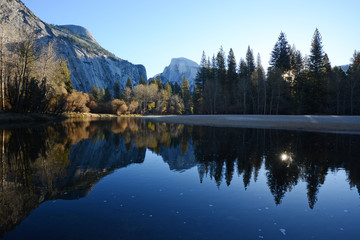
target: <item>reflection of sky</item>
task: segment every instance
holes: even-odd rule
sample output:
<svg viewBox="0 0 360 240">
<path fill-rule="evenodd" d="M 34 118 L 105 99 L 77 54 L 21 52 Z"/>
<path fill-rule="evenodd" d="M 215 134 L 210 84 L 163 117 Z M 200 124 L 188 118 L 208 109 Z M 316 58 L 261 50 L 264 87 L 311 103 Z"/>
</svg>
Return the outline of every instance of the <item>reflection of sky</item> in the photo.
<svg viewBox="0 0 360 240">
<path fill-rule="evenodd" d="M 43 204 L 37 209 L 15 230 L 8 235 L 9 239 L 16 233 L 24 236 L 45 237 L 54 238 L 64 239 L 80 237 L 84 239 L 112 239 L 116 238 L 127 239 L 134 239 L 135 233 L 138 239 L 150 238 L 155 239 L 174 239 L 179 236 L 185 239 L 261 239 L 281 239 L 285 232 L 287 239 L 309 239 L 313 236 L 317 239 L 349 239 L 357 234 L 356 224 L 360 219 L 359 197 L 356 189 L 349 191 L 346 174 L 344 170 L 329 173 L 319 191 L 318 200 L 313 210 L 309 208 L 307 197 L 307 187 L 305 182 L 301 181 L 289 192 L 287 192 L 281 204 L 277 207 L 267 185 L 266 171 L 263 163 L 261 168 L 256 183 L 252 177 L 251 182 L 245 192 L 243 178 L 235 173 L 231 185 L 227 187 L 224 179 L 219 189 L 211 178 L 206 177 L 201 184 L 196 167 L 181 173 L 169 170 L 169 166 L 160 157 L 147 150 L 145 162 L 141 164 L 135 164 L 118 170 L 113 174 L 102 179 L 94 188 L 87 197 L 74 201 L 65 201 L 59 200 Z"/>
</svg>

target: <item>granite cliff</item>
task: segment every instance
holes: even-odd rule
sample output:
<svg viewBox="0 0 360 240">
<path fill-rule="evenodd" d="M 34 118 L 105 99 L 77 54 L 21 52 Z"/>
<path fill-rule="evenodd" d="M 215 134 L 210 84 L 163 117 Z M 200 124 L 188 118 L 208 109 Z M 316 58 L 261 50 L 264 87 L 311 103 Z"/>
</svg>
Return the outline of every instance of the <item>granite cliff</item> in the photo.
<svg viewBox="0 0 360 240">
<path fill-rule="evenodd" d="M 164 83 L 168 82 L 173 84 L 178 83 L 180 86 L 184 75 L 186 78 L 189 82 L 190 90 L 193 91 L 194 87 L 194 81 L 196 77 L 198 71 L 199 65 L 195 62 L 189 59 L 185 58 L 173 58 L 169 66 L 165 67 L 164 71 L 156 76 L 160 75 L 163 84 Z"/>
<path fill-rule="evenodd" d="M 137 84 L 141 76 L 145 79 L 147 79 L 145 66 L 141 65 L 135 65 L 125 60 L 120 59 L 100 46 L 90 32 L 86 29 L 80 26 L 70 25 L 57 26 L 47 24 L 40 19 L 19 0 L 0 0 L 0 35 L 9 43 L 20 40 L 23 36 L 19 34 L 25 31 L 29 33 L 34 33 L 37 40 L 40 45 L 54 41 L 57 55 L 64 58 L 68 61 L 68 68 L 72 71 L 71 80 L 74 88 L 80 91 L 89 92 L 93 85 L 100 87 L 112 89 L 116 80 L 119 80 L 121 86 L 124 88 L 128 77 L 132 80 L 133 84 Z"/>
</svg>

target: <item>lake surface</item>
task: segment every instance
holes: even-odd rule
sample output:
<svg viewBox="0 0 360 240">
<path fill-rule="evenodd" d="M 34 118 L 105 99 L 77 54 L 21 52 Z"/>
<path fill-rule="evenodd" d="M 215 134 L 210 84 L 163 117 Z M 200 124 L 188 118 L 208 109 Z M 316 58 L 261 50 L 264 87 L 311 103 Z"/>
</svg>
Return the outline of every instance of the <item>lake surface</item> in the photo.
<svg viewBox="0 0 360 240">
<path fill-rule="evenodd" d="M 360 135 L 315 133 L 309 132 L 256 129 L 219 128 L 153 123 L 138 119 L 121 118 L 116 120 L 104 121 L 55 123 L 50 125 L 0 130 L 1 153 L 0 170 L 0 238 L 9 239 L 355 239 L 359 238 L 360 206 Z"/>
</svg>

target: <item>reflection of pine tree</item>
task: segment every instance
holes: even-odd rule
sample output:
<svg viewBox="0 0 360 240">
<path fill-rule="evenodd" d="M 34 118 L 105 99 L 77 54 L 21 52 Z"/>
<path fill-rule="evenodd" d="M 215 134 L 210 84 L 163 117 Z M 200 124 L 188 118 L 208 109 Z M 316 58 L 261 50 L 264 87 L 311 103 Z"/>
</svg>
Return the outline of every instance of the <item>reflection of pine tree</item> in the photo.
<svg viewBox="0 0 360 240">
<path fill-rule="evenodd" d="M 234 170 L 235 161 L 233 160 L 229 160 L 227 161 L 226 162 L 226 170 L 225 177 L 227 186 L 230 186 L 231 181 L 232 181 Z"/>
<path fill-rule="evenodd" d="M 270 139 L 269 140 L 270 146 L 269 144 L 270 149 L 266 155 L 265 167 L 267 171 L 266 175 L 267 177 L 267 183 L 277 205 L 280 204 L 286 192 L 291 191 L 294 186 L 297 185 L 300 174 L 300 169 L 297 164 L 296 159 L 296 151 L 295 147 L 297 146 L 294 142 L 296 139 L 289 134 L 285 134 L 281 132 L 276 131 L 269 135 Z M 282 160 L 280 156 L 284 153 L 288 153 L 289 157 L 288 159 Z"/>
<path fill-rule="evenodd" d="M 309 206 L 312 210 L 314 206 L 317 201 L 317 195 L 319 191 L 321 181 L 318 176 L 318 166 L 314 165 L 308 167 L 306 173 L 307 189 L 307 193 L 309 205 Z"/>
</svg>

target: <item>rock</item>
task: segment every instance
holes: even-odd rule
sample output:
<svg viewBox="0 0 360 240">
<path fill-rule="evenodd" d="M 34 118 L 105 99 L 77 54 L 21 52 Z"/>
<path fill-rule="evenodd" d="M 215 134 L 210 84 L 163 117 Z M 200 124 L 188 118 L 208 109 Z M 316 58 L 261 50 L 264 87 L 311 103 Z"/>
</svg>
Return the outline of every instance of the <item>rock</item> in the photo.
<svg viewBox="0 0 360 240">
<path fill-rule="evenodd" d="M 165 67 L 163 73 L 156 75 L 155 78 L 159 75 L 160 75 L 161 79 L 162 79 L 162 83 L 166 83 L 167 82 L 175 84 L 176 81 L 180 86 L 184 75 L 189 82 L 190 90 L 191 91 L 195 90 L 194 89 L 194 81 L 196 77 L 198 71 L 199 65 L 195 62 L 189 59 L 185 58 L 173 58 L 169 66 Z"/>
<path fill-rule="evenodd" d="M 87 92 L 91 91 L 93 85 L 104 88 L 108 88 L 112 92 L 115 81 L 119 80 L 120 86 L 124 89 L 129 76 L 134 85 L 138 84 L 141 76 L 147 80 L 146 70 L 143 65 L 135 65 L 125 60 L 120 59 L 100 46 L 90 32 L 84 27 L 72 25 L 56 26 L 45 23 L 34 14 L 19 0 L 1 0 L 0 5 L 0 22 L 1 26 L 0 31 L 0 36 L 4 35 L 10 43 L 20 38 L 16 35 L 24 28 L 27 32 L 34 32 L 39 43 L 39 45 L 53 41 L 56 43 L 56 52 L 59 57 L 65 58 L 68 62 L 68 68 L 72 71 L 71 78 L 73 86 L 76 90 Z"/>
</svg>

